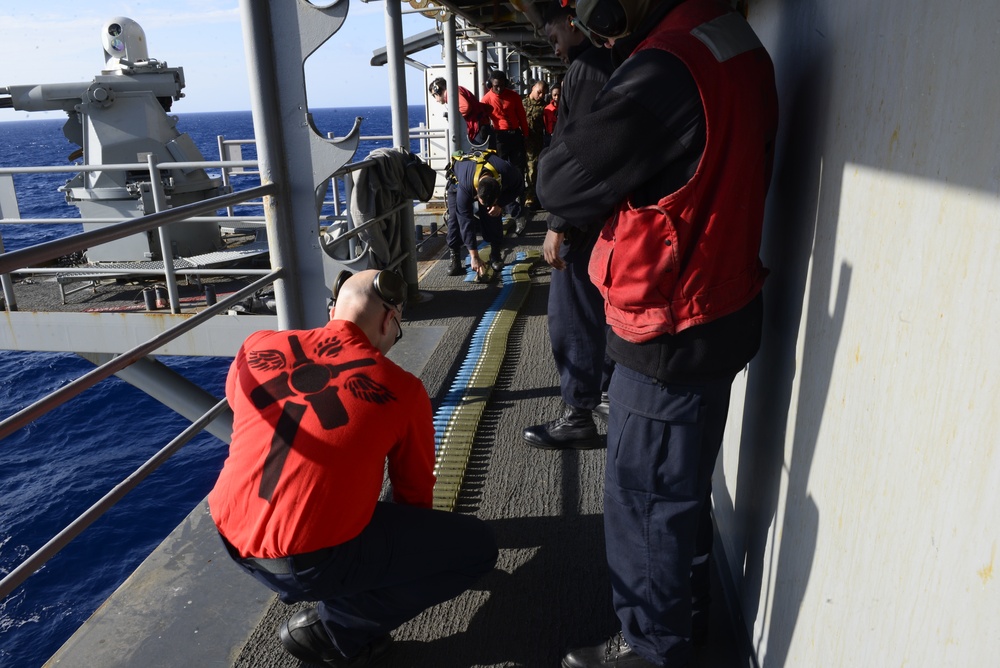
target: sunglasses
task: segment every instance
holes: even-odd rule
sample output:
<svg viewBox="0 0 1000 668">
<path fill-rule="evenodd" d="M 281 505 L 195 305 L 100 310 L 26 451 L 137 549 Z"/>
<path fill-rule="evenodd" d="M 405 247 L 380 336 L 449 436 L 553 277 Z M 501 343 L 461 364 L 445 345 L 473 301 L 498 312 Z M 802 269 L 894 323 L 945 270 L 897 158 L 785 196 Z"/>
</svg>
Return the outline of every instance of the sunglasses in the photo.
<svg viewBox="0 0 1000 668">
<path fill-rule="evenodd" d="M 398 313 L 395 308 L 391 307 L 384 303 L 384 307 L 388 312 L 393 314 L 392 319 L 397 326 L 397 334 L 394 340 L 393 345 L 397 344 L 403 337 L 403 331 L 401 327 L 401 323 L 397 315 Z"/>
</svg>

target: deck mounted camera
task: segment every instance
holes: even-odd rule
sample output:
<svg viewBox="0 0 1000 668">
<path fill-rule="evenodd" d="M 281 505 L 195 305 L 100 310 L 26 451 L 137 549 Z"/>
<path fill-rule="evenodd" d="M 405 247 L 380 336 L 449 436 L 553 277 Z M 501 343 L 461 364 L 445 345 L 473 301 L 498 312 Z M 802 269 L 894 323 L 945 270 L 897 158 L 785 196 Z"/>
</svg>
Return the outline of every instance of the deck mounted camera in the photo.
<svg viewBox="0 0 1000 668">
<path fill-rule="evenodd" d="M 151 153 L 158 162 L 193 162 L 205 160 L 189 135 L 176 131 L 177 117 L 167 115 L 174 101 L 183 97 L 184 79 L 183 70 L 149 58 L 145 33 L 139 24 L 126 17 L 114 17 L 104 24 L 101 35 L 106 68 L 90 82 L 23 85 L 0 88 L 0 106 L 25 111 L 64 111 L 69 117 L 62 131 L 68 140 L 80 148 L 69 155 L 71 161 L 82 158 L 83 165 L 144 164 Z M 79 209 L 85 231 L 103 228 L 113 223 L 91 222 L 87 219 L 128 219 L 155 212 L 148 168 L 130 170 L 114 169 L 80 172 L 61 187 L 67 201 Z M 201 168 L 159 169 L 169 206 L 176 207 L 226 193 L 220 177 L 212 178 Z M 126 262 L 164 259 L 156 230 L 105 243 L 87 249 L 88 262 Z M 189 223 L 168 225 L 172 246 L 167 256 L 186 257 L 214 252 L 223 247 L 217 222 Z"/>
<path fill-rule="evenodd" d="M 149 61 L 146 39 L 144 31 L 138 23 L 126 17 L 116 17 L 105 24 L 102 31 L 102 39 L 105 52 L 105 60 L 108 70 L 116 69 L 120 71 L 123 63 L 127 66 L 143 61 Z"/>
</svg>

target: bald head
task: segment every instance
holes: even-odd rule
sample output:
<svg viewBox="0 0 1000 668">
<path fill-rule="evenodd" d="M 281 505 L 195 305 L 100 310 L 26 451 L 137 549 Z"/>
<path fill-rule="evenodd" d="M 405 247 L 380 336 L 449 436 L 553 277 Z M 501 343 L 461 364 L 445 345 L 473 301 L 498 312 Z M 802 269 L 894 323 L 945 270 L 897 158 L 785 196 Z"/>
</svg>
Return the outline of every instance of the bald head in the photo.
<svg viewBox="0 0 1000 668">
<path fill-rule="evenodd" d="M 345 320 L 355 323 L 368 337 L 370 342 L 382 352 L 386 354 L 395 342 L 402 308 L 395 308 L 386 303 L 375 289 L 375 280 L 379 273 L 379 270 L 365 270 L 349 277 L 340 287 L 334 308 L 330 315 L 332 320 Z"/>
</svg>

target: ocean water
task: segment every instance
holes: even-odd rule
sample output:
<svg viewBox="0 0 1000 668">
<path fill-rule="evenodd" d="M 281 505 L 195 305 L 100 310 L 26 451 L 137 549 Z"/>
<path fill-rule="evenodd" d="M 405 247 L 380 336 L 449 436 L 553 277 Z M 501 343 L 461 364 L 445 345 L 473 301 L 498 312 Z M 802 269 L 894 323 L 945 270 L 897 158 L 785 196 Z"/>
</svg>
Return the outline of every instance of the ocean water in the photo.
<svg viewBox="0 0 1000 668">
<path fill-rule="evenodd" d="M 178 434 L 189 422 L 133 387 L 112 377 L 0 442 L 0 575 L 7 574 Z M 225 457 L 226 445 L 210 435 L 202 433 L 0 603 L 0 667 L 29 668 L 42 665 L 210 490 Z M 71 353 L 31 353 L 0 350 L 0 416 L 7 417 L 94 368 L 90 363 Z M 75 147 L 62 135 L 63 120 L 5 121 L 0 109 L 0 166 L 64 165 Z M 188 133 L 208 160 L 218 159 L 217 135 L 237 140 L 254 137 L 250 112 L 184 113 L 175 106 L 179 131 Z M 57 190 L 71 174 L 15 175 L 21 217 L 76 218 L 78 213 Z M 362 135 L 391 135 L 391 118 L 388 106 L 315 110 L 314 119 L 318 130 L 342 136 L 351 129 L 355 116 L 363 116 Z M 223 397 L 228 358 L 163 358 L 159 359 L 218 398 Z M 7 251 L 80 231 L 80 225 L 23 226 L 0 225 Z M 373 149 L 391 145 L 390 141 L 362 141 L 354 159 L 361 160 Z M 423 106 L 409 107 L 411 126 L 425 117 Z M 244 158 L 251 159 L 254 152 L 244 147 Z"/>
</svg>

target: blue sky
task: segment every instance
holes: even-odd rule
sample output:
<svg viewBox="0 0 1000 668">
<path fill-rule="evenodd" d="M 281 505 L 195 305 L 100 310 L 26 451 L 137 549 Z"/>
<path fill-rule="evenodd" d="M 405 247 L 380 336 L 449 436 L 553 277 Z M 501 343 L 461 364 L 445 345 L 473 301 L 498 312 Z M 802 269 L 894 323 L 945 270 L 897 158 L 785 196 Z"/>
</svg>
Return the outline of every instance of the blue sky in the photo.
<svg viewBox="0 0 1000 668">
<path fill-rule="evenodd" d="M 100 31 L 107 20 L 121 15 L 137 21 L 145 31 L 150 58 L 184 69 L 186 97 L 174 104 L 173 113 L 249 109 L 249 96 L 238 0 L 173 0 L 169 2 L 82 0 L 15 0 L 0 4 L 0 85 L 90 81 L 105 65 Z M 306 61 L 307 97 L 311 108 L 388 105 L 388 67 L 371 67 L 372 51 L 385 45 L 384 5 L 380 0 L 369 3 L 352 0 L 345 25 Z M 423 104 L 423 76 L 418 70 L 406 65 L 409 103 Z M 404 37 L 433 28 L 434 22 L 417 14 L 403 15 Z M 416 59 L 428 65 L 441 62 L 440 46 L 414 55 Z M 0 121 L 44 117 L 41 113 L 18 112 L 0 109 Z"/>
</svg>

